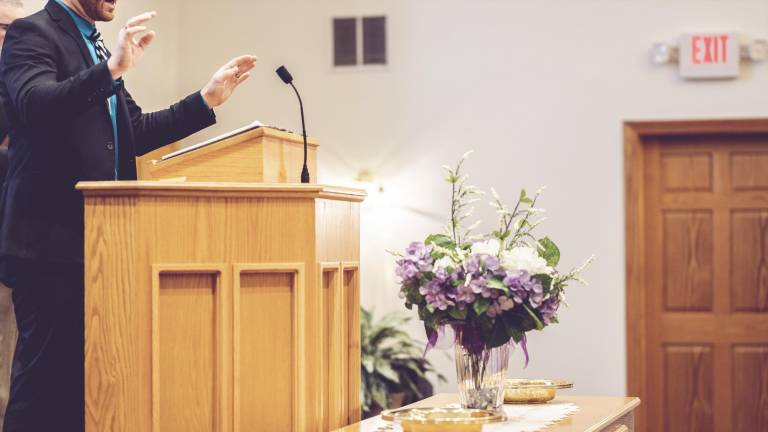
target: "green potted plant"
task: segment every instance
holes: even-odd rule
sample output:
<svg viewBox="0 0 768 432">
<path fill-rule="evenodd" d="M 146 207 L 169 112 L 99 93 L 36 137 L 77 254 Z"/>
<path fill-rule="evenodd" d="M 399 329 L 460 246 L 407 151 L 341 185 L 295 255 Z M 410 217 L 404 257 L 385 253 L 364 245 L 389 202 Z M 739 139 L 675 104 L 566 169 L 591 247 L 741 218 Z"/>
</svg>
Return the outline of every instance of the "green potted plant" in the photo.
<svg viewBox="0 0 768 432">
<path fill-rule="evenodd" d="M 402 329 L 412 318 L 398 312 L 390 313 L 375 322 L 372 313 L 361 307 L 361 358 L 363 417 L 367 418 L 376 415 L 383 410 L 394 408 L 420 400 L 433 394 L 433 387 L 426 374 L 433 374 L 440 381 L 445 381 L 445 377 L 435 371 L 433 366 L 424 356 L 424 344 L 413 339 Z"/>
</svg>

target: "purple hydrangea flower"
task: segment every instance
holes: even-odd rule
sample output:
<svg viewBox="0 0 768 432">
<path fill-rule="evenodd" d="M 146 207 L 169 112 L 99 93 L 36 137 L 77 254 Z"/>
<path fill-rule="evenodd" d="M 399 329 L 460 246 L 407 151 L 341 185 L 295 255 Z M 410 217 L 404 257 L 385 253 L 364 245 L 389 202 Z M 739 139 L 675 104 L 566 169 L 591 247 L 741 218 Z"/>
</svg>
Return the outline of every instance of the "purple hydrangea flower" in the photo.
<svg viewBox="0 0 768 432">
<path fill-rule="evenodd" d="M 465 284 L 466 278 L 465 272 L 463 268 L 460 268 L 451 275 L 451 281 L 453 286 L 455 286 L 455 299 L 460 309 L 464 309 L 467 304 L 471 304 L 476 300 L 476 296 L 471 287 Z"/>
<path fill-rule="evenodd" d="M 403 283 L 412 283 L 419 280 L 420 273 L 432 271 L 434 261 L 431 255 L 432 250 L 432 246 L 427 246 L 420 242 L 412 242 L 407 249 L 403 257 L 397 261 L 396 273 L 401 279 Z"/>
<path fill-rule="evenodd" d="M 446 310 L 450 306 L 455 306 L 456 303 L 451 299 L 456 297 L 454 288 L 450 282 L 451 277 L 444 269 L 438 269 L 435 273 L 434 277 L 428 282 L 419 288 L 419 293 L 423 295 L 428 304 L 439 310 Z"/>
<path fill-rule="evenodd" d="M 504 285 L 507 286 L 510 292 L 509 296 L 519 305 L 526 301 L 534 308 L 538 308 L 543 300 L 544 295 L 543 291 L 543 287 L 540 281 L 529 274 L 525 271 L 516 271 L 512 272 L 506 272 L 503 281 Z"/>
<path fill-rule="evenodd" d="M 508 310 L 513 309 L 516 303 L 513 300 L 506 296 L 499 296 L 496 302 L 495 302 L 488 308 L 487 315 L 491 317 L 495 317 L 499 315 Z"/>
<path fill-rule="evenodd" d="M 488 279 L 501 269 L 498 258 L 488 255 L 483 254 L 481 255 L 474 255 L 470 256 L 466 263 L 466 270 L 468 277 L 466 282 L 466 287 L 474 294 L 486 298 L 495 299 L 500 295 L 500 291 L 492 288 L 487 285 Z"/>
<path fill-rule="evenodd" d="M 561 300 L 559 295 L 557 296 L 552 296 L 548 298 L 543 301 L 539 310 L 541 314 L 543 322 L 548 325 L 552 323 L 557 314 L 560 304 Z"/>
</svg>

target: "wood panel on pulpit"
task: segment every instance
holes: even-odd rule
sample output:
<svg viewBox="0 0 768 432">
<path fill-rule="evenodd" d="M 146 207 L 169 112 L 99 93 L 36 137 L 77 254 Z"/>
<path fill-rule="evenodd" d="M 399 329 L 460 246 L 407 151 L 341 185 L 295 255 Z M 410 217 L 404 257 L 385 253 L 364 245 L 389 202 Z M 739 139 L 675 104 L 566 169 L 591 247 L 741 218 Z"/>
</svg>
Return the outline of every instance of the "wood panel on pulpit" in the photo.
<svg viewBox="0 0 768 432">
<path fill-rule="evenodd" d="M 323 404 L 325 423 L 324 430 L 332 430 L 360 420 L 359 404 L 349 403 L 360 394 L 360 345 L 359 330 L 360 314 L 359 306 L 358 263 L 332 263 L 320 263 L 320 273 L 322 274 L 324 335 L 327 335 L 323 348 L 323 376 L 325 392 L 325 399 Z"/>
<path fill-rule="evenodd" d="M 359 205 L 364 192 L 316 185 L 279 185 L 136 182 L 82 183 L 86 206 L 86 431 L 218 432 L 277 431 L 322 431 L 360 419 L 359 254 Z"/>
</svg>

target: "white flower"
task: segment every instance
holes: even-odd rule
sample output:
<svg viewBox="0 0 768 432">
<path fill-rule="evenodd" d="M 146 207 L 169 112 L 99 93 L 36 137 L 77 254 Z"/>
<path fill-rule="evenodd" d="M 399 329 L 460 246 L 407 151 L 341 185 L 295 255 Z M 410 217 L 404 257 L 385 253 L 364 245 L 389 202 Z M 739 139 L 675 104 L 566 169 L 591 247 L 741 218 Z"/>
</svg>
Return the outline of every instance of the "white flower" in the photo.
<svg viewBox="0 0 768 432">
<path fill-rule="evenodd" d="M 458 261 L 456 262 L 463 262 L 469 255 L 471 253 L 461 248 L 456 248 L 455 251 L 457 258 L 458 256 Z"/>
<path fill-rule="evenodd" d="M 471 253 L 476 255 L 483 254 L 494 256 L 498 255 L 500 247 L 500 243 L 498 239 L 492 238 L 485 241 L 479 242 L 474 243 L 471 248 Z"/>
<path fill-rule="evenodd" d="M 455 269 L 457 265 L 456 264 L 449 256 L 445 256 L 435 261 L 434 266 L 435 270 L 439 269 L 443 269 L 447 270 L 450 267 Z"/>
<path fill-rule="evenodd" d="M 501 252 L 501 263 L 502 267 L 509 271 L 518 271 L 523 270 L 532 275 L 541 274 L 549 274 L 554 270 L 546 264 L 546 260 L 539 256 L 535 248 L 520 246 L 508 251 Z"/>
</svg>

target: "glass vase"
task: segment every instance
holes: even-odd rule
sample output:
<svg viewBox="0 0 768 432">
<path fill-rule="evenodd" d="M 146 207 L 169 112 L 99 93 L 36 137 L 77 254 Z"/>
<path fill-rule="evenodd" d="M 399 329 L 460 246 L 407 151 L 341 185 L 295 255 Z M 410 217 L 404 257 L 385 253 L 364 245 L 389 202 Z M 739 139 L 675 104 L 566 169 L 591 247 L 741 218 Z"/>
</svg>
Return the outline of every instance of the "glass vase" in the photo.
<svg viewBox="0 0 768 432">
<path fill-rule="evenodd" d="M 478 409 L 500 410 L 504 400 L 504 383 L 506 378 L 510 354 L 513 347 L 511 342 L 495 348 L 489 349 L 482 347 L 473 347 L 473 345 L 460 343 L 458 337 L 454 347 L 460 403 L 463 408 Z"/>
</svg>

